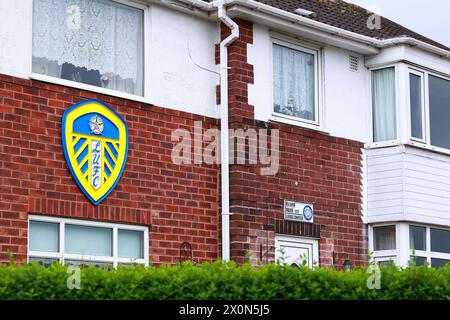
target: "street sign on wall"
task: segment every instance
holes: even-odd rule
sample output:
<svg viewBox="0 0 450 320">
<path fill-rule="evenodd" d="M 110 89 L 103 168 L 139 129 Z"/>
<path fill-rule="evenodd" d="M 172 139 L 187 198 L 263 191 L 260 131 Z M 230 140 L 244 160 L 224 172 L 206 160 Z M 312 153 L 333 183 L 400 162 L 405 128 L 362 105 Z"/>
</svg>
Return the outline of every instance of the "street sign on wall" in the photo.
<svg viewBox="0 0 450 320">
<path fill-rule="evenodd" d="M 314 216 L 313 205 L 304 203 L 286 200 L 284 202 L 284 216 L 286 220 L 289 220 L 303 222 L 313 223 Z"/>
</svg>

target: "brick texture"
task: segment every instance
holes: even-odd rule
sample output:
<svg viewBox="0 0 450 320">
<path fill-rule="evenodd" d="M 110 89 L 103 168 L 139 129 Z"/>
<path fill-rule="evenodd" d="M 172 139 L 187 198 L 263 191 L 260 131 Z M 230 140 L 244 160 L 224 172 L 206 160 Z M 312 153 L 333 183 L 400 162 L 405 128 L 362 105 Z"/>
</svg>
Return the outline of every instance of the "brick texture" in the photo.
<svg viewBox="0 0 450 320">
<path fill-rule="evenodd" d="M 362 143 L 334 137 L 318 132 L 273 122 L 254 121 L 254 106 L 248 104 L 248 86 L 254 83 L 253 66 L 247 62 L 247 47 L 253 43 L 252 23 L 237 19 L 240 29 L 240 38 L 229 47 L 229 98 L 230 128 L 278 129 L 280 138 L 280 165 L 278 173 L 273 176 L 262 176 L 259 166 L 241 165 L 235 164 L 230 166 L 230 209 L 233 214 L 231 218 L 231 255 L 234 260 L 244 263 L 247 252 L 251 254 L 252 263 L 264 256 L 263 262 L 275 261 L 275 232 L 292 234 L 296 229 L 306 235 L 315 236 L 320 235 L 319 246 L 319 259 L 322 266 L 341 265 L 348 258 L 354 266 L 366 263 L 366 252 L 367 240 L 365 227 L 361 219 L 360 169 Z M 306 226 L 292 226 L 280 229 L 282 219 L 284 199 L 314 204 L 314 224 L 309 232 Z M 226 28 L 222 28 L 222 38 L 228 34 Z M 280 225 L 276 228 L 277 220 Z"/>
<path fill-rule="evenodd" d="M 41 82 L 0 75 L 0 262 L 7 262 L 7 251 L 12 252 L 19 260 L 27 257 L 27 214 L 35 214 L 147 225 L 150 232 L 150 258 L 155 264 L 178 262 L 180 244 L 187 240 L 192 246 L 194 260 L 199 263 L 220 258 L 220 171 L 217 165 L 174 165 L 171 160 L 171 150 L 175 143 L 171 141 L 172 129 L 185 128 L 192 132 L 194 121 L 202 121 L 204 130 L 218 127 L 218 120 L 156 106 Z M 274 261 L 274 242 L 276 233 L 292 234 L 319 237 L 319 253 L 321 266 L 340 265 L 348 258 L 354 266 L 366 263 L 366 232 L 361 220 L 360 171 L 361 143 L 334 137 L 318 132 L 278 123 L 255 121 L 254 108 L 248 101 L 248 86 L 254 82 L 253 66 L 247 62 L 247 47 L 253 43 L 253 27 L 251 22 L 236 19 L 240 27 L 240 36 L 229 48 L 229 124 L 231 128 L 278 129 L 280 137 L 280 168 L 274 176 L 261 176 L 261 165 L 245 164 L 230 165 L 231 251 L 232 258 L 240 263 L 245 261 L 245 256 L 249 251 L 253 263 L 262 258 L 264 263 Z M 89 98 L 101 99 L 122 115 L 129 127 L 129 151 L 127 164 L 120 182 L 112 193 L 97 208 L 89 202 L 75 184 L 64 159 L 61 143 L 61 120 L 63 112 L 73 104 Z M 283 222 L 283 203 L 284 199 L 314 204 L 315 217 L 313 226 Z M 222 25 L 221 34 L 222 38 L 228 35 L 229 30 Z M 218 48 L 215 63 L 219 63 Z"/>
<path fill-rule="evenodd" d="M 194 121 L 202 121 L 204 130 L 218 125 L 216 120 L 150 105 L 41 82 L 0 75 L 0 261 L 6 262 L 8 250 L 20 260 L 25 259 L 27 254 L 27 224 L 28 214 L 35 214 L 102 221 L 128 223 L 149 226 L 150 258 L 154 263 L 174 263 L 178 261 L 180 245 L 186 240 L 192 245 L 195 262 L 211 261 L 217 258 L 218 246 L 218 200 L 217 196 L 218 166 L 198 165 L 174 165 L 171 160 L 171 151 L 174 144 L 171 140 L 171 131 L 180 128 L 192 129 Z M 122 178 L 110 195 L 98 206 L 92 205 L 78 188 L 67 167 L 61 145 L 61 121 L 63 112 L 73 104 L 91 98 L 95 98 L 103 101 L 120 113 L 127 123 L 129 130 L 129 149 L 127 162 Z"/>
</svg>

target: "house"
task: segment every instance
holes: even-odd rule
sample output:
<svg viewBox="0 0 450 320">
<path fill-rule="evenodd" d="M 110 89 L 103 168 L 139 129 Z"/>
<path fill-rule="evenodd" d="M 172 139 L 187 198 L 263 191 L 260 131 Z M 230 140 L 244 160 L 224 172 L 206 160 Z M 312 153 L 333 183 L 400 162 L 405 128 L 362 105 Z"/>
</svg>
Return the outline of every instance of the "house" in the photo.
<svg viewBox="0 0 450 320">
<path fill-rule="evenodd" d="M 175 263 L 189 258 L 199 263 L 218 259 L 269 263 L 281 258 L 296 266 L 304 260 L 310 266 L 365 265 L 369 256 L 383 264 L 391 260 L 400 265 L 428 262 L 437 267 L 450 260 L 450 101 L 450 48 L 366 10 L 339 0 L 229 0 L 209 2 L 198 0 L 21 0 L 1 0 L 0 11 L 0 261 L 7 262 L 9 253 L 28 261 L 96 264 Z"/>
</svg>

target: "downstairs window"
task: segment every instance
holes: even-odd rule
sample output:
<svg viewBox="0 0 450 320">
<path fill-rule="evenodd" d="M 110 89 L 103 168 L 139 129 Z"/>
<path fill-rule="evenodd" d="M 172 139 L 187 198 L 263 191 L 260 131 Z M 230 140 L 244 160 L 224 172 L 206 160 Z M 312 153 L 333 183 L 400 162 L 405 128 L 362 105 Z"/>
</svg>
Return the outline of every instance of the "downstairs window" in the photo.
<svg viewBox="0 0 450 320">
<path fill-rule="evenodd" d="M 35 261 L 47 265 L 58 261 L 62 263 L 104 266 L 111 265 L 115 267 L 119 264 L 131 264 L 135 263 L 148 264 L 148 228 L 140 226 L 123 225 L 79 220 L 37 216 L 29 216 L 29 249 L 28 256 L 29 262 Z"/>
</svg>

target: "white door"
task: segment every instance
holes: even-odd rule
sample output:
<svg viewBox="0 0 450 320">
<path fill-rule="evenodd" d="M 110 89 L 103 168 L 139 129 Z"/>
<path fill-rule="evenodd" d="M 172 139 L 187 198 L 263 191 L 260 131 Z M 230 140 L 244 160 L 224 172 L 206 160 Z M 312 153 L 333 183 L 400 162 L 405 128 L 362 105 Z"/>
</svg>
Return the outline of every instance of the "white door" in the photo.
<svg viewBox="0 0 450 320">
<path fill-rule="evenodd" d="M 318 250 L 318 240 L 314 239 L 294 236 L 277 235 L 275 238 L 275 242 L 276 250 L 275 256 L 276 260 L 284 258 L 284 262 L 290 265 L 295 266 L 300 266 L 303 262 L 303 260 L 306 260 L 308 267 L 312 268 L 314 263 L 317 267 L 319 263 Z"/>
</svg>

